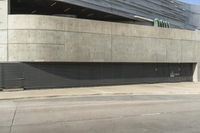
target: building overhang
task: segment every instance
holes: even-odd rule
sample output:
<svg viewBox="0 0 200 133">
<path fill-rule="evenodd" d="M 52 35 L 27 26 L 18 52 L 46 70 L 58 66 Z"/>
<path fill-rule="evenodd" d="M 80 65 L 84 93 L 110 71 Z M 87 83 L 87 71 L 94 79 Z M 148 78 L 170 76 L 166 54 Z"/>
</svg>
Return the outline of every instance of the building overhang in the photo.
<svg viewBox="0 0 200 133">
<path fill-rule="evenodd" d="M 199 6 L 194 6 L 174 0 L 155 0 L 153 1 L 139 0 L 134 1 L 128 0 L 73 0 L 11 0 L 11 14 L 30 14 L 49 15 L 71 17 L 98 20 L 116 22 L 120 22 L 136 24 L 147 25 L 153 25 L 153 20 L 157 18 L 157 19 L 169 22 L 171 27 L 175 28 L 188 29 L 192 30 L 199 29 L 199 23 L 198 19 L 200 15 L 199 10 Z"/>
</svg>

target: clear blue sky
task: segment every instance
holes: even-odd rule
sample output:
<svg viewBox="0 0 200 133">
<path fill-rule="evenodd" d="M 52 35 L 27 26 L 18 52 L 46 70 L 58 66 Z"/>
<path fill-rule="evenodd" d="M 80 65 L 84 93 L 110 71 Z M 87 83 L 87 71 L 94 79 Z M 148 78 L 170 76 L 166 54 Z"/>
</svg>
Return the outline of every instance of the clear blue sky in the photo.
<svg viewBox="0 0 200 133">
<path fill-rule="evenodd" d="M 193 4 L 199 4 L 200 6 L 200 0 L 179 0 L 181 1 Z"/>
</svg>

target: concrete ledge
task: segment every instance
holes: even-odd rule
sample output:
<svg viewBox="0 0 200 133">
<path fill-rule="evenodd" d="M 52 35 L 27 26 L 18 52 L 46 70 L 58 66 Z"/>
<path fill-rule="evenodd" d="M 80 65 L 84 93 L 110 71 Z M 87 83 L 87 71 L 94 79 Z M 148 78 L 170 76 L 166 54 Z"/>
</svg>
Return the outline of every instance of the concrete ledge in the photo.
<svg viewBox="0 0 200 133">
<path fill-rule="evenodd" d="M 96 87 L 79 88 L 63 89 L 59 89 L 39 90 L 22 91 L 12 92 L 0 92 L 0 100 L 18 99 L 35 98 L 56 97 L 80 96 L 99 95 L 187 95 L 191 94 L 195 95 L 196 94 L 200 94 L 200 83 L 191 83 L 187 82 L 189 83 L 172 83 L 154 84 L 150 84 L 132 85 L 116 86 Z"/>
</svg>

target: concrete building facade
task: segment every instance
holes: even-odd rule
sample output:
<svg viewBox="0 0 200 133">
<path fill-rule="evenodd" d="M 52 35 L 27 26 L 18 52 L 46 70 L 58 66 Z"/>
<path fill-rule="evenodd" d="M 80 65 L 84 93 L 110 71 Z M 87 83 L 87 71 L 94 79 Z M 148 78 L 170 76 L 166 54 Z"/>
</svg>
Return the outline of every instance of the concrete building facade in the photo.
<svg viewBox="0 0 200 133">
<path fill-rule="evenodd" d="M 180 25 L 180 21 L 175 25 L 175 20 L 169 22 L 174 24 L 174 28 L 162 28 L 144 25 L 138 25 L 130 23 L 125 23 L 138 18 L 135 13 L 135 18 L 125 17 L 126 22 L 122 21 L 121 15 L 117 16 L 112 16 L 112 21 L 105 21 L 64 16 L 56 15 L 37 14 L 38 10 L 29 11 L 31 14 L 19 13 L 20 6 L 15 9 L 16 13 L 13 13 L 12 5 L 12 1 L 4 0 L 0 0 L 0 78 L 0 88 L 22 88 L 26 89 L 45 88 L 73 87 L 86 86 L 111 85 L 141 83 L 172 82 L 193 81 L 197 82 L 200 81 L 200 53 L 200 32 L 198 29 L 200 26 L 200 21 L 199 8 L 196 6 L 186 5 L 180 2 L 180 6 L 184 5 L 185 16 L 183 15 L 185 21 Z M 51 9 L 60 1 L 48 1 Z M 72 4 L 70 0 L 61 3 Z M 72 9 L 64 7 L 65 11 Z M 118 16 L 121 22 L 115 20 Z M 87 6 L 82 9 L 90 10 Z M 107 15 L 113 15 L 109 11 Z M 90 13 L 86 16 L 94 15 Z M 140 19 L 137 23 L 142 21 Z M 183 26 L 184 22 L 185 30 Z"/>
</svg>

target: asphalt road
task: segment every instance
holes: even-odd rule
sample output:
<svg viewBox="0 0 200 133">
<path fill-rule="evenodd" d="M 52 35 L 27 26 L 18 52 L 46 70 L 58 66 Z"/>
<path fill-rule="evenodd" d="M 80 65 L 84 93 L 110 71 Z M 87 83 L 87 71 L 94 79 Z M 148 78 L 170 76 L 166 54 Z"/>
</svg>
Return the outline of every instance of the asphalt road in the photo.
<svg viewBox="0 0 200 133">
<path fill-rule="evenodd" d="M 72 97 L 37 99 L 11 100 L 9 101 L 0 101 L 0 133 L 200 133 L 200 95 L 183 95 L 181 96 L 102 96 L 80 97 Z"/>
</svg>

